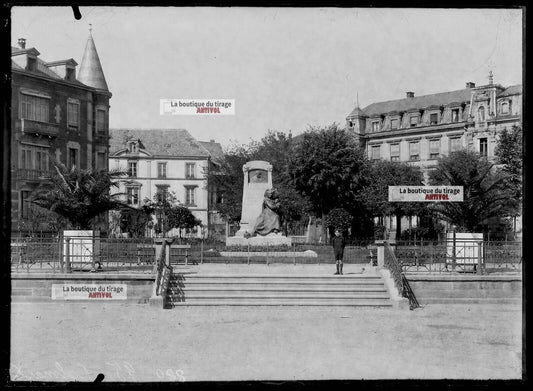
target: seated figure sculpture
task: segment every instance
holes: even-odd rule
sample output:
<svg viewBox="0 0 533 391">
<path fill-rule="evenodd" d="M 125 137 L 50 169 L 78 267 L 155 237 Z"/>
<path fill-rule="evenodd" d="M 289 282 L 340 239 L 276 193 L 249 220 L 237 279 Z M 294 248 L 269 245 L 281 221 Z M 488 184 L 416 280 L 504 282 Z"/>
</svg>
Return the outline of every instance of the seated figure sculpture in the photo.
<svg viewBox="0 0 533 391">
<path fill-rule="evenodd" d="M 279 213 L 280 205 L 279 197 L 275 188 L 265 190 L 264 199 L 261 213 L 257 219 L 252 233 L 249 235 L 254 236 L 258 235 L 265 236 L 271 233 L 277 233 L 281 231 L 280 212 Z"/>
</svg>

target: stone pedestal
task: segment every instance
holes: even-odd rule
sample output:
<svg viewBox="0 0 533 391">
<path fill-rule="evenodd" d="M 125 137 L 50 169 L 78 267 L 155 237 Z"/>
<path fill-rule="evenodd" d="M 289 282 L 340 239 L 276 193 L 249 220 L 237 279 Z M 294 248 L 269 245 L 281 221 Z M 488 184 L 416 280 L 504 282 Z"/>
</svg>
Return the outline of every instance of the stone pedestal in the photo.
<svg viewBox="0 0 533 391">
<path fill-rule="evenodd" d="M 286 237 L 279 234 L 272 233 L 265 236 L 257 236 L 248 238 L 248 239 L 243 236 L 239 236 L 229 237 L 226 240 L 226 246 L 257 246 L 291 246 L 292 242 L 291 238 Z"/>
</svg>

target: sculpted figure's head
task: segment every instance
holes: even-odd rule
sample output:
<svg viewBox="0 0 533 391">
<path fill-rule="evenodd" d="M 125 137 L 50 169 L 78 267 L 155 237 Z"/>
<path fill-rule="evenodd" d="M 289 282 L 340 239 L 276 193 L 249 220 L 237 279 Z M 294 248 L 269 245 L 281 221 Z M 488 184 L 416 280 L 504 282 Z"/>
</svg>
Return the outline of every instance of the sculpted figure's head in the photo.
<svg viewBox="0 0 533 391">
<path fill-rule="evenodd" d="M 265 190 L 264 197 L 266 198 L 273 199 L 277 198 L 277 190 L 275 188 L 272 188 Z"/>
</svg>

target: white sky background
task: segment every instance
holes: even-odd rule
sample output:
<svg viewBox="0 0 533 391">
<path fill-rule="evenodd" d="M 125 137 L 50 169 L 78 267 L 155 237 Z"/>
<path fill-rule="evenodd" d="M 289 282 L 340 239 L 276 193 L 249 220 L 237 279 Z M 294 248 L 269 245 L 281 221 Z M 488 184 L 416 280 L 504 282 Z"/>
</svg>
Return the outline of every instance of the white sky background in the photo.
<svg viewBox="0 0 533 391">
<path fill-rule="evenodd" d="M 241 143 L 258 140 L 270 129 L 298 134 L 306 130 L 309 125 L 322 126 L 337 122 L 344 126 L 346 117 L 355 106 L 357 94 L 362 108 L 374 102 L 404 98 L 406 91 L 414 91 L 416 96 L 460 89 L 470 80 L 478 85 L 487 84 L 489 68 L 493 70 L 495 82 L 506 86 L 522 83 L 522 11 L 518 9 L 429 9 L 263 8 L 79 7 L 83 19 L 75 21 L 71 7 L 13 7 L 12 12 L 12 46 L 17 46 L 19 36 L 27 39 L 27 48 L 36 47 L 45 61 L 73 58 L 80 64 L 92 22 L 94 40 L 112 97 L 110 115 L 110 128 L 185 128 L 199 141 L 214 139 L 225 147 L 233 141 Z M 220 98 L 235 99 L 235 116 L 180 116 L 159 114 L 160 98 Z"/>
</svg>

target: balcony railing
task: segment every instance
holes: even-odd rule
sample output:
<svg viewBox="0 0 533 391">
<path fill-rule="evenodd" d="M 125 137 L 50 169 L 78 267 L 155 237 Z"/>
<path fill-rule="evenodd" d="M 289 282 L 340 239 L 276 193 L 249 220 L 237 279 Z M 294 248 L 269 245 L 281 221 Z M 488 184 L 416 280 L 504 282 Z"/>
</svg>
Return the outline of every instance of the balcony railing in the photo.
<svg viewBox="0 0 533 391">
<path fill-rule="evenodd" d="M 38 134 L 56 137 L 59 135 L 59 126 L 54 124 L 35 121 L 24 119 L 25 120 L 17 119 L 15 121 L 15 130 L 24 133 Z"/>
<path fill-rule="evenodd" d="M 50 171 L 46 170 L 24 169 L 17 169 L 16 174 L 16 178 L 22 180 L 44 180 L 48 178 L 50 174 Z"/>
</svg>

